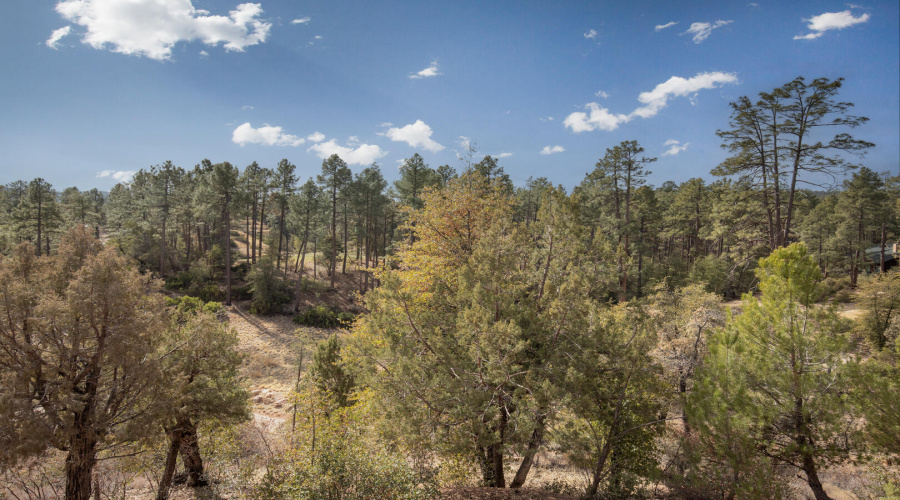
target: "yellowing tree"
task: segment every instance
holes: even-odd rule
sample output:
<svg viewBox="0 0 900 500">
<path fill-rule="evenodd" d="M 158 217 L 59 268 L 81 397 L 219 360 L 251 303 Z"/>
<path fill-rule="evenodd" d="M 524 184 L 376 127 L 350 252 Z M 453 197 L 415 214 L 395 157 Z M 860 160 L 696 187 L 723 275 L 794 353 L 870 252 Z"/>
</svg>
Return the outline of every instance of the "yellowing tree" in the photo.
<svg viewBox="0 0 900 500">
<path fill-rule="evenodd" d="M 393 417 L 392 428 L 408 441 L 417 439 L 440 453 L 474 458 L 486 486 L 505 487 L 504 462 L 512 452 L 524 457 L 509 487 L 522 486 L 559 405 L 558 392 L 565 376 L 566 355 L 586 330 L 584 326 L 598 288 L 614 288 L 614 270 L 583 235 L 577 204 L 559 190 L 548 189 L 536 220 L 528 225 L 513 223 L 511 201 L 502 183 L 489 181 L 476 172 L 468 172 L 439 190 L 427 190 L 422 194 L 423 208 L 410 213 L 408 227 L 415 236 L 399 253 L 395 269 L 383 269 L 378 276 L 383 285 L 366 295 L 369 313 L 355 326 L 353 348 L 376 365 L 371 383 L 381 396 L 381 403 Z"/>
</svg>

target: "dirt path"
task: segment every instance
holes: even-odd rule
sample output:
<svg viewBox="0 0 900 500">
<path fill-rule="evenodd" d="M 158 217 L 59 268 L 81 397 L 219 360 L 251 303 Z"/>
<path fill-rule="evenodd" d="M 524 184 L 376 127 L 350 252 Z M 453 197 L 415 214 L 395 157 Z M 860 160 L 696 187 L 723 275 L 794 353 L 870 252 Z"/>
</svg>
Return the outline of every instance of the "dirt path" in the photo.
<svg viewBox="0 0 900 500">
<path fill-rule="evenodd" d="M 254 413 L 276 418 L 284 418 L 289 407 L 288 400 L 297 375 L 297 365 L 300 349 L 305 349 L 304 365 L 308 364 L 312 350 L 317 342 L 331 335 L 331 330 L 298 326 L 291 321 L 291 317 L 283 315 L 263 316 L 250 315 L 246 308 L 247 304 L 235 303 L 227 312 L 230 326 L 236 330 L 239 338 L 238 351 L 245 357 L 240 371 L 250 381 L 253 409 Z"/>
</svg>

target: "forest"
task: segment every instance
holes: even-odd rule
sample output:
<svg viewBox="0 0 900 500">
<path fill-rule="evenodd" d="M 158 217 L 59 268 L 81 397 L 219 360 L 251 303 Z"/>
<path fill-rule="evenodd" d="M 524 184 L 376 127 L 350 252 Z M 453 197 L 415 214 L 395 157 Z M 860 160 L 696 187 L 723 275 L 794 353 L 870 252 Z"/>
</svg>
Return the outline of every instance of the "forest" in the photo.
<svg viewBox="0 0 900 500">
<path fill-rule="evenodd" d="M 430 167 L 418 153 L 405 160 L 394 183 L 387 183 L 377 163 L 355 172 L 336 154 L 307 180 L 287 158 L 270 167 L 203 160 L 190 170 L 167 162 L 143 169 L 108 191 L 55 188 L 41 177 L 0 187 L 0 499 L 168 498 L 203 487 L 216 498 L 311 499 L 449 498 L 452 491 L 528 490 L 541 498 L 900 498 L 900 273 L 900 176 L 865 167 L 865 124 L 839 96 L 842 79 L 799 79 L 732 103 L 727 127 L 717 133 L 729 156 L 704 179 L 647 184 L 654 161 L 636 139 L 608 147 L 578 185 L 569 190 L 541 176 L 516 187 L 498 159 L 469 148 L 456 166 Z M 248 318 L 289 317 L 297 329 L 288 402 L 268 430 L 259 430 L 253 375 L 246 369 L 250 351 L 230 324 L 238 314 Z M 555 460 L 574 474 L 538 482 L 534 477 Z"/>
</svg>

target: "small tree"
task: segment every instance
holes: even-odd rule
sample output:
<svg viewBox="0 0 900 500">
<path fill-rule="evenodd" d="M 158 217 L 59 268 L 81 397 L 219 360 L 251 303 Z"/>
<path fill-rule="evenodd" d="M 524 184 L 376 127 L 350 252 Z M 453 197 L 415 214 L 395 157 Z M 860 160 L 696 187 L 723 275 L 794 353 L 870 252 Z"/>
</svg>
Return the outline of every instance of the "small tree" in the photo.
<svg viewBox="0 0 900 500">
<path fill-rule="evenodd" d="M 743 396 L 728 408 L 746 422 L 751 422 L 750 433 L 757 448 L 776 463 L 793 467 L 801 471 L 817 500 L 829 499 L 817 474 L 826 464 L 844 459 L 847 452 L 838 442 L 846 428 L 845 416 L 848 410 L 843 397 L 847 390 L 846 365 L 840 360 L 846 349 L 846 340 L 835 311 L 815 306 L 820 269 L 803 244 L 796 243 L 776 250 L 767 258 L 761 259 L 757 273 L 762 294 L 759 299 L 747 294 L 743 300 L 743 313 L 730 321 L 727 326 L 728 335 L 712 337 L 714 342 L 729 341 L 728 351 L 740 353 L 729 369 L 741 374 L 738 379 L 709 370 L 703 382 L 705 395 L 725 395 L 722 385 L 726 380 L 734 385 L 729 391 Z M 726 351 L 723 346 L 711 345 L 711 350 Z M 708 426 L 715 422 L 707 417 L 702 425 Z M 723 364 L 715 363 L 711 369 L 722 368 Z"/>
<path fill-rule="evenodd" d="M 235 351 L 238 341 L 236 333 L 221 323 L 212 312 L 198 308 L 202 301 L 183 301 L 172 313 L 169 326 L 165 331 L 162 352 L 162 371 L 166 376 L 167 402 L 163 423 L 169 442 L 164 469 L 157 495 L 158 500 L 166 500 L 175 469 L 177 456 L 181 455 L 188 477 L 187 486 L 199 486 L 205 484 L 203 463 L 198 442 L 197 427 L 203 421 L 215 421 L 222 424 L 237 423 L 249 419 L 248 392 L 240 382 L 238 371 L 242 357 Z"/>
</svg>

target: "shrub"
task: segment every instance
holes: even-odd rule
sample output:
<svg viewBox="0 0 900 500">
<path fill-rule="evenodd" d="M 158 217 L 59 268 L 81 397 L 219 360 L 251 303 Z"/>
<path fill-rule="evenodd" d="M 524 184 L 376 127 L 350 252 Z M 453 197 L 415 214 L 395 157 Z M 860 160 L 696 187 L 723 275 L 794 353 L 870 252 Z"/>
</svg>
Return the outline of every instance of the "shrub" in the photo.
<svg viewBox="0 0 900 500">
<path fill-rule="evenodd" d="M 293 322 L 299 325 L 321 328 L 337 328 L 350 329 L 356 317 L 352 314 L 347 312 L 341 312 L 323 305 L 319 305 L 293 317 Z"/>
<path fill-rule="evenodd" d="M 301 416 L 296 435 L 298 447 L 281 454 L 268 465 L 266 473 L 258 484 L 253 496 L 260 500 L 284 500 L 343 499 L 368 500 L 394 499 L 411 500 L 436 498 L 438 491 L 433 473 L 417 474 L 403 456 L 367 439 L 365 433 L 365 402 L 351 407 L 338 409 L 326 416 L 319 411 L 315 434 L 311 434 L 313 421 Z M 304 401 L 314 401 L 318 398 L 311 393 Z M 313 435 L 315 444 L 311 445 Z"/>
<path fill-rule="evenodd" d="M 290 292 L 290 287 L 279 271 L 275 267 L 273 260 L 269 257 L 264 257 L 252 268 L 247 277 L 249 282 L 252 299 L 249 311 L 253 314 L 270 314 L 275 312 L 280 306 L 289 302 L 291 297 Z"/>
<path fill-rule="evenodd" d="M 178 309 L 180 312 L 188 314 L 197 311 L 201 311 L 210 313 L 216 315 L 225 310 L 221 302 L 213 301 L 204 301 L 197 297 L 185 296 L 174 298 L 166 298 L 166 305 Z"/>
</svg>

